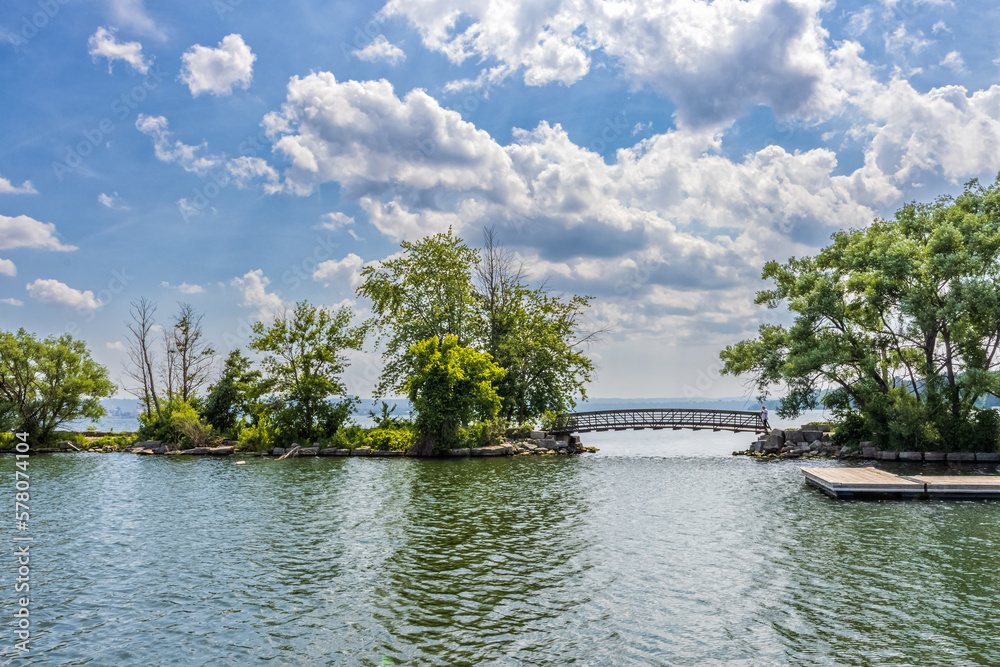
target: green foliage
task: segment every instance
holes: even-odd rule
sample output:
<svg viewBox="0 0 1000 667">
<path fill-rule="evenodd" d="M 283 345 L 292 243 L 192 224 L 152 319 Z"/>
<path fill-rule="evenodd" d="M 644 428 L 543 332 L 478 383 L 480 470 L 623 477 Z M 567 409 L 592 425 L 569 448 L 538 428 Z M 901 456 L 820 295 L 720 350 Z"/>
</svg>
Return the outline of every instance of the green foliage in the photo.
<svg viewBox="0 0 1000 667">
<path fill-rule="evenodd" d="M 202 422 L 198 410 L 188 401 L 184 401 L 177 397 L 161 402 L 160 413 L 147 414 L 142 412 L 139 416 L 140 428 L 137 434 L 140 440 L 157 440 L 176 443 L 182 446 L 204 446 L 212 440 L 211 426 Z"/>
<path fill-rule="evenodd" d="M 412 368 L 408 365 L 412 358 L 408 353 L 413 345 L 432 337 L 441 342 L 447 336 L 454 336 L 461 347 L 469 345 L 474 335 L 472 269 L 479 256 L 449 229 L 447 233 L 433 235 L 416 242 L 402 241 L 402 256 L 364 267 L 361 274 L 363 281 L 356 294 L 371 300 L 373 316 L 365 325 L 377 330 L 385 345 L 383 356 L 385 364 L 375 395 L 383 396 L 396 392 L 405 391 Z"/>
<path fill-rule="evenodd" d="M 796 316 L 791 326 L 762 325 L 758 337 L 726 348 L 721 354 L 725 373 L 748 376 L 762 401 L 776 387 L 784 394 L 777 412 L 786 418 L 824 404 L 844 423 L 855 411 L 862 416 L 848 430 L 862 423 L 874 442 L 884 448 L 909 449 L 976 448 L 990 428 L 976 431 L 976 403 L 984 396 L 1000 393 L 1000 200 L 1000 179 L 989 188 L 972 181 L 958 199 L 944 197 L 931 204 L 909 204 L 898 211 L 893 220 L 877 220 L 868 228 L 834 234 L 833 242 L 815 257 L 767 263 L 762 278 L 774 281 L 774 288 L 757 293 L 757 303 L 776 309 L 783 302 Z"/>
<path fill-rule="evenodd" d="M 241 450 L 258 451 L 267 450 L 273 448 L 276 441 L 274 430 L 270 423 L 270 419 L 267 414 L 263 414 L 253 423 L 240 427 L 238 434 L 239 447 Z"/>
<path fill-rule="evenodd" d="M 268 328 L 258 321 L 253 327 L 252 348 L 266 354 L 263 361 L 266 379 L 273 393 L 274 424 L 281 438 L 311 442 L 334 433 L 352 412 L 353 404 L 347 401 L 331 405 L 328 398 L 346 393 L 341 377 L 348 364 L 343 351 L 349 349 L 361 349 L 364 331 L 350 327 L 351 311 L 346 306 L 333 311 L 320 307 L 315 307 L 303 301 L 298 303 L 291 313 L 277 320 Z"/>
<path fill-rule="evenodd" d="M 462 447 L 475 448 L 501 444 L 504 438 L 505 428 L 500 420 L 494 419 L 495 420 L 483 421 L 471 425 L 467 428 L 460 428 L 457 437 L 458 442 L 457 446 Z"/>
<path fill-rule="evenodd" d="M 9 449 L 14 447 L 18 441 L 14 433 L 8 432 L 0 432 L 0 449 Z"/>
<path fill-rule="evenodd" d="M 249 359 L 239 350 L 233 350 L 229 354 L 218 382 L 211 387 L 205 402 L 203 413 L 204 420 L 218 432 L 231 436 L 238 434 L 242 427 L 249 423 L 255 423 L 265 408 L 263 398 L 269 390 L 269 383 L 265 382 L 260 371 L 253 370 Z"/>
<path fill-rule="evenodd" d="M 413 445 L 416 439 L 415 433 L 411 428 L 388 426 L 366 430 L 360 440 L 360 446 L 366 446 L 376 450 L 401 451 L 406 451 Z"/>
<path fill-rule="evenodd" d="M 81 418 L 98 419 L 106 413 L 98 400 L 112 395 L 117 387 L 108 379 L 107 369 L 93 361 L 84 342 L 75 340 L 68 334 L 41 340 L 21 328 L 17 334 L 0 331 L 0 425 L 28 434 L 29 444 L 46 443 L 55 429 L 65 422 Z"/>
<path fill-rule="evenodd" d="M 121 434 L 119 435 L 110 435 L 95 439 L 87 439 L 83 446 L 90 449 L 110 447 L 121 450 L 139 441 L 137 434 Z"/>
<path fill-rule="evenodd" d="M 431 338 L 411 346 L 408 366 L 413 370 L 407 381 L 407 392 L 416 415 L 415 427 L 422 440 L 421 453 L 449 450 L 460 445 L 459 430 L 475 420 L 493 420 L 499 412 L 501 401 L 494 388 L 494 384 L 503 378 L 504 372 L 488 355 L 460 345 L 457 336 L 447 336 L 439 345 L 438 338 Z"/>
<path fill-rule="evenodd" d="M 549 431 L 562 426 L 566 425 L 566 417 L 560 413 L 550 410 L 546 410 L 541 416 L 539 422 L 542 431 Z"/>
</svg>

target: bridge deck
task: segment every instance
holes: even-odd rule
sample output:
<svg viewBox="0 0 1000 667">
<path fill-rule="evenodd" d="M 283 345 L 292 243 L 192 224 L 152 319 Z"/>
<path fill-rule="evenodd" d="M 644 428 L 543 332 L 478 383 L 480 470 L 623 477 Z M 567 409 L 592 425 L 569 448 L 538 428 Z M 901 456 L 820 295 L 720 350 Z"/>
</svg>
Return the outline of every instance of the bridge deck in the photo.
<svg viewBox="0 0 1000 667">
<path fill-rule="evenodd" d="M 594 431 L 661 429 L 684 429 L 763 433 L 764 429 L 758 412 L 746 411 L 664 408 L 583 412 L 561 415 L 557 421 L 559 425 L 550 430 L 554 433 L 580 433 Z"/>
</svg>

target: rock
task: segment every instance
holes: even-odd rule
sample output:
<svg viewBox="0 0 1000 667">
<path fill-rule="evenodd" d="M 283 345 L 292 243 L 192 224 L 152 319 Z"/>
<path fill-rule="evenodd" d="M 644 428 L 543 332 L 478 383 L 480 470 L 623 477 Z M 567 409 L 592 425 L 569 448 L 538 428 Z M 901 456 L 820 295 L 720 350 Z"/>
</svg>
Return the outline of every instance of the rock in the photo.
<svg viewBox="0 0 1000 667">
<path fill-rule="evenodd" d="M 523 444 L 523 447 L 529 451 L 534 451 L 538 449 L 538 447 L 536 444 L 528 442 Z"/>
<path fill-rule="evenodd" d="M 1000 462 L 1000 453 L 977 452 L 975 455 L 976 457 L 976 462 L 986 462 L 990 463 L 995 462 Z"/>
<path fill-rule="evenodd" d="M 155 452 L 151 449 L 147 448 L 141 448 L 134 450 L 134 453 L 141 455 L 153 455 L 154 453 Z"/>
<path fill-rule="evenodd" d="M 947 456 L 946 452 L 923 452 L 923 460 L 926 462 L 942 462 L 946 460 Z"/>
<path fill-rule="evenodd" d="M 837 455 L 840 458 L 847 458 L 851 454 L 853 450 L 846 446 L 843 446 L 838 450 Z"/>
<path fill-rule="evenodd" d="M 559 444 L 555 439 L 551 438 L 545 438 L 540 441 L 539 445 L 548 449 L 557 449 Z"/>
<path fill-rule="evenodd" d="M 405 452 L 397 450 L 388 450 L 384 452 L 384 456 L 389 457 L 400 457 L 404 456 Z"/>
<path fill-rule="evenodd" d="M 819 441 L 822 437 L 822 432 L 817 430 L 803 430 L 801 431 L 804 442 L 808 442 Z"/>
<path fill-rule="evenodd" d="M 530 431 L 530 438 L 534 440 L 540 440 L 546 438 L 546 433 L 543 431 Z"/>
<path fill-rule="evenodd" d="M 876 458 L 880 460 L 897 460 L 898 453 L 893 451 L 878 451 Z"/>
<path fill-rule="evenodd" d="M 318 456 L 335 456 L 338 449 L 332 448 L 323 448 L 318 450 Z"/>
<path fill-rule="evenodd" d="M 351 450 L 347 448 L 338 448 L 334 450 L 334 456 L 351 456 Z"/>
<path fill-rule="evenodd" d="M 234 447 L 232 446 L 224 445 L 211 448 L 209 448 L 209 454 L 215 456 L 223 456 L 232 455 L 234 452 Z"/>
<path fill-rule="evenodd" d="M 871 442 L 860 442 L 861 447 L 862 457 L 866 459 L 877 459 L 878 450 L 873 446 Z"/>
<path fill-rule="evenodd" d="M 772 432 L 772 434 L 767 437 L 764 442 L 763 452 L 768 454 L 777 453 L 781 450 L 784 445 L 784 439 L 783 434 L 780 435 Z"/>
<path fill-rule="evenodd" d="M 165 455 L 168 450 L 166 446 L 164 445 L 160 445 L 160 446 L 152 449 L 153 454 L 160 455 Z"/>
<path fill-rule="evenodd" d="M 189 449 L 185 450 L 181 450 L 181 455 L 206 455 L 210 453 L 209 448 L 205 447 L 196 447 Z"/>
<path fill-rule="evenodd" d="M 285 454 L 286 452 L 285 448 L 279 447 L 275 447 L 272 451 L 272 455 L 275 456 L 281 456 Z"/>
<path fill-rule="evenodd" d="M 900 452 L 898 455 L 899 460 L 904 461 L 923 461 L 923 452 Z"/>
<path fill-rule="evenodd" d="M 351 452 L 351 456 L 369 456 L 371 452 L 370 447 L 360 447 L 358 448 L 354 448 Z"/>
<path fill-rule="evenodd" d="M 799 450 L 795 450 L 787 452 L 783 456 L 786 458 L 798 458 L 803 455 L 802 454 Z"/>
<path fill-rule="evenodd" d="M 381 457 L 386 456 L 387 452 L 387 450 L 380 450 L 374 449 L 372 450 L 371 450 L 369 455 L 373 457 Z"/>
<path fill-rule="evenodd" d="M 299 456 L 317 456 L 319 451 L 318 447 L 307 447 L 305 448 L 301 448 L 299 452 Z"/>
<path fill-rule="evenodd" d="M 788 443 L 800 443 L 804 442 L 803 436 L 801 431 L 797 430 L 786 430 L 785 433 L 785 441 Z"/>
<path fill-rule="evenodd" d="M 820 438 L 822 442 L 832 442 L 832 440 L 831 436 L 829 432 L 823 431 L 825 432 L 822 432 L 821 438 Z"/>
<path fill-rule="evenodd" d="M 975 462 L 976 458 L 976 454 L 972 452 L 951 452 L 947 454 L 947 462 Z"/>
</svg>

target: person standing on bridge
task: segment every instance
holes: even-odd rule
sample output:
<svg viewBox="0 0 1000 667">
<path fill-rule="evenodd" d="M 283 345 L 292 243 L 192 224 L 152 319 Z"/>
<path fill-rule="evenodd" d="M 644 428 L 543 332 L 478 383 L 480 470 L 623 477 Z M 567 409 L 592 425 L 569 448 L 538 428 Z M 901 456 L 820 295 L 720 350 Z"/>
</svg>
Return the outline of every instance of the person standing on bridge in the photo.
<svg viewBox="0 0 1000 667">
<path fill-rule="evenodd" d="M 768 412 L 766 406 L 762 406 L 760 417 L 766 433 L 769 434 L 771 429 L 770 428 L 768 420 Z"/>
</svg>

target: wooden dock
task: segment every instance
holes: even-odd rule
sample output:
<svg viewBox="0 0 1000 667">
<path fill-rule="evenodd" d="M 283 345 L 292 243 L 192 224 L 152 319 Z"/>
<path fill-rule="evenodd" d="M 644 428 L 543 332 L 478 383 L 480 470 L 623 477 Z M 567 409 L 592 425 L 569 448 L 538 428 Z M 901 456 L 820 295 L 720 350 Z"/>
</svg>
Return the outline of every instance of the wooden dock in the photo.
<svg viewBox="0 0 1000 667">
<path fill-rule="evenodd" d="M 927 498 L 940 499 L 963 498 L 1000 498 L 1000 476 L 929 476 L 925 475 L 907 476 L 897 475 L 871 467 L 859 468 L 802 468 L 806 481 L 836 498 L 850 498 L 863 495 L 877 495 L 907 498 Z"/>
</svg>

